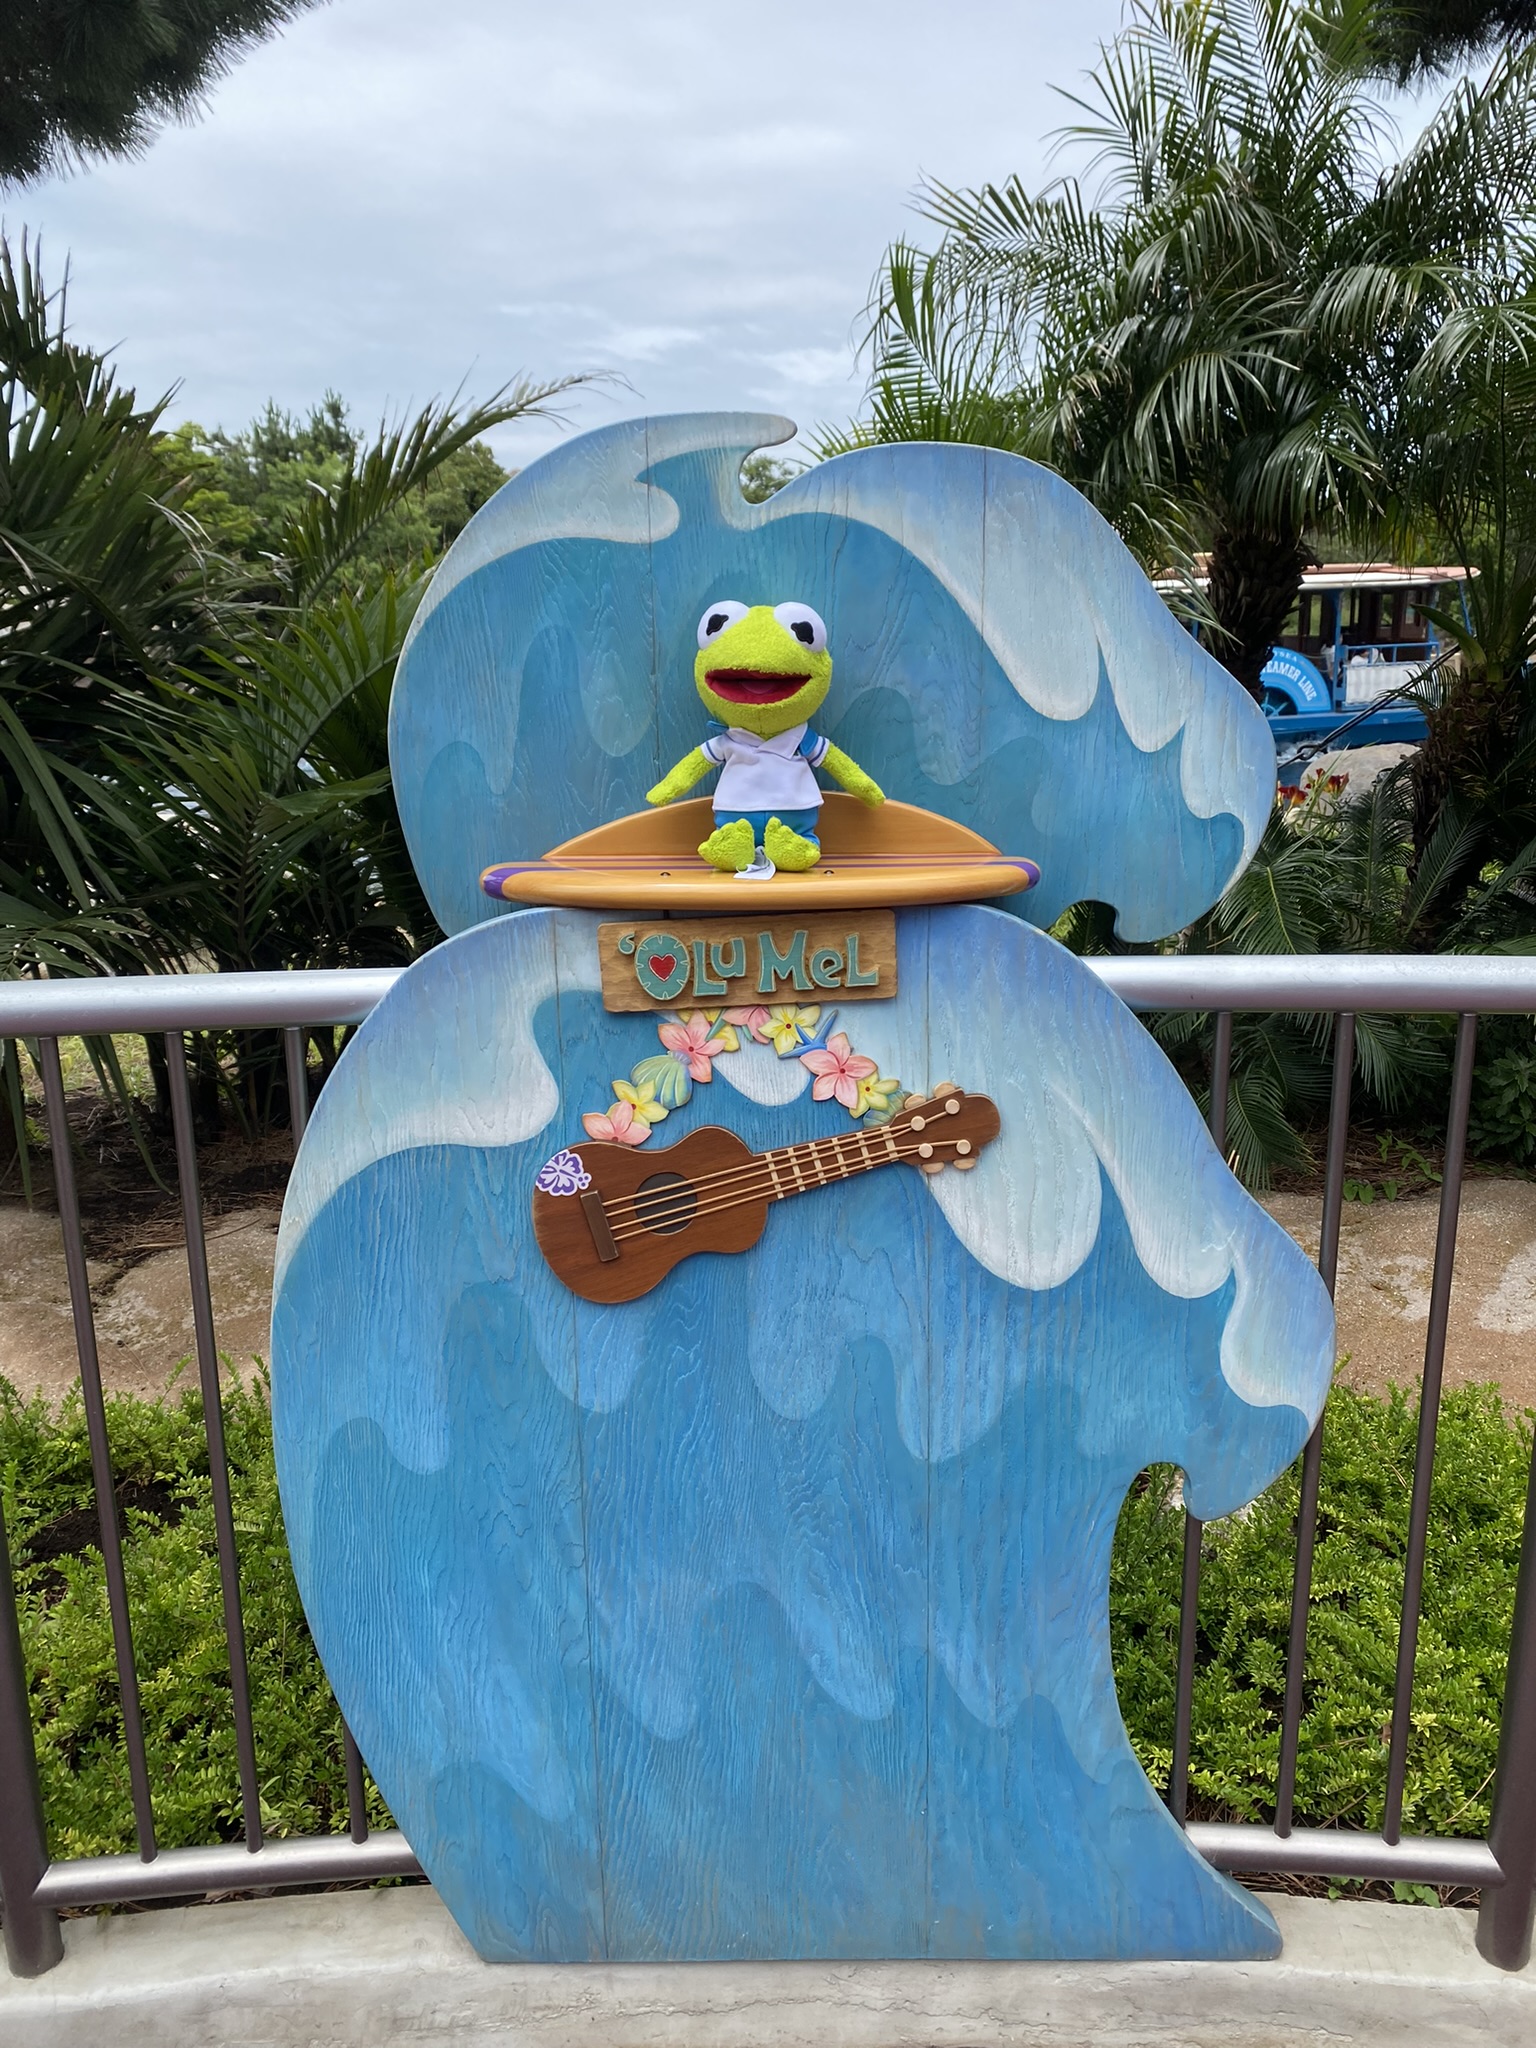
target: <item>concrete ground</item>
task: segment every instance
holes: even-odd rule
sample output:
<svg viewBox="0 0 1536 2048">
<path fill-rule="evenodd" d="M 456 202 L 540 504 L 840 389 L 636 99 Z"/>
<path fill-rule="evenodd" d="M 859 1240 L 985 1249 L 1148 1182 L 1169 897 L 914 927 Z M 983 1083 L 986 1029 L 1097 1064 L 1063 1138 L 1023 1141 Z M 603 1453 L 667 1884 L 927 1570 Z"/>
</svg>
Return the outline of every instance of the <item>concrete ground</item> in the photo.
<svg viewBox="0 0 1536 2048">
<path fill-rule="evenodd" d="M 1464 1186 L 1445 1377 L 1450 1386 L 1473 1380 L 1497 1380 L 1514 1408 L 1536 1407 L 1536 1182 L 1477 1178 Z M 1437 1193 L 1344 1204 L 1337 1291 L 1340 1345 L 1346 1382 L 1379 1393 L 1391 1382 L 1414 1386 L 1422 1368 L 1438 1207 Z M 0 1372 L 22 1390 L 59 1398 L 72 1382 L 76 1368 L 60 1231 L 55 1217 L 0 1203 Z M 104 1378 L 109 1388 L 156 1394 L 192 1350 L 193 1335 L 184 1246 L 177 1237 L 131 1263 L 93 1263 L 90 1268 Z M 214 1219 L 209 1224 L 208 1255 L 219 1348 L 239 1368 L 266 1356 L 277 1211 L 254 1206 Z M 1317 1196 L 1277 1194 L 1264 1198 L 1271 1213 L 1316 1257 L 1321 1205 Z"/>
<path fill-rule="evenodd" d="M 1271 1900 L 1286 1943 L 1280 1960 L 1254 1963 L 823 1963 L 494 1966 L 478 1961 L 431 1889 L 419 1887 L 172 1909 L 67 1922 L 64 1963 L 37 1980 L 0 1979 L 0 2043 L 5 2048 L 399 2048 L 993 2048 L 1364 2048 L 1527 2048 L 1536 2037 L 1536 1966 L 1506 1975 L 1476 1956 L 1473 1914 L 1455 1910 L 1281 1898 Z"/>
<path fill-rule="evenodd" d="M 1446 1385 L 1498 1380 L 1511 1408 L 1536 1407 L 1536 1182 L 1477 1178 L 1464 1183 L 1446 1353 Z M 1380 1393 L 1390 1383 L 1412 1387 L 1422 1371 L 1439 1203 L 1438 1192 L 1389 1201 L 1346 1202 L 1342 1212 L 1336 1301 L 1339 1351 L 1348 1358 L 1340 1377 L 1353 1386 Z M 1316 1257 L 1322 1204 L 1317 1197 L 1280 1194 L 1265 1197 L 1265 1207 Z"/>
</svg>

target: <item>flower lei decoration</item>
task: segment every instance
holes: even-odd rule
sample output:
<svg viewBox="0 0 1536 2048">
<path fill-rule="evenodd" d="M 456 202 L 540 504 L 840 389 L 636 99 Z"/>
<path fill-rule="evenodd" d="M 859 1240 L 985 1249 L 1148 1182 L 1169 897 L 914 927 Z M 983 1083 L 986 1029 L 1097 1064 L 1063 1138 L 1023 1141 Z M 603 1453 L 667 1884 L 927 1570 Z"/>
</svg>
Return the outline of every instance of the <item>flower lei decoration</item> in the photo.
<svg viewBox="0 0 1536 2048">
<path fill-rule="evenodd" d="M 654 1126 L 690 1100 L 694 1085 L 711 1082 L 716 1059 L 739 1051 L 744 1041 L 772 1047 L 779 1059 L 796 1058 L 813 1074 L 812 1098 L 818 1101 L 837 1100 L 853 1118 L 872 1126 L 889 1121 L 907 1097 L 898 1080 L 880 1075 L 876 1061 L 855 1052 L 845 1031 L 832 1031 L 837 1013 L 815 1004 L 683 1012 L 666 1017 L 657 1028 L 663 1051 L 639 1060 L 628 1079 L 613 1080 L 614 1099 L 605 1112 L 586 1112 L 581 1121 L 593 1139 L 636 1146 L 648 1141 Z"/>
</svg>

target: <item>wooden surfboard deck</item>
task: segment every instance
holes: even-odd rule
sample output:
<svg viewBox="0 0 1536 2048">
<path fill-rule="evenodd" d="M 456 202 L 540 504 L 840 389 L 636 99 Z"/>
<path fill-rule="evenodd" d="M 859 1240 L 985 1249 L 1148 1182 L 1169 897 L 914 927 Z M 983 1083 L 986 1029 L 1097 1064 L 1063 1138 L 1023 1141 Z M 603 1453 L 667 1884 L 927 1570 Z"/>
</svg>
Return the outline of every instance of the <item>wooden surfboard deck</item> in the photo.
<svg viewBox="0 0 1536 2048">
<path fill-rule="evenodd" d="M 566 841 L 537 860 L 498 863 L 484 871 L 480 882 L 487 895 L 514 903 L 633 910 L 721 913 L 753 901 L 764 910 L 813 910 L 991 900 L 1033 887 L 1040 879 L 1039 865 L 1027 858 L 1005 855 L 978 833 L 926 809 L 892 801 L 872 810 L 846 794 L 829 793 L 821 817 L 822 860 L 810 871 L 750 881 L 708 867 L 696 850 L 713 829 L 713 807 L 708 797 L 627 816 Z"/>
</svg>

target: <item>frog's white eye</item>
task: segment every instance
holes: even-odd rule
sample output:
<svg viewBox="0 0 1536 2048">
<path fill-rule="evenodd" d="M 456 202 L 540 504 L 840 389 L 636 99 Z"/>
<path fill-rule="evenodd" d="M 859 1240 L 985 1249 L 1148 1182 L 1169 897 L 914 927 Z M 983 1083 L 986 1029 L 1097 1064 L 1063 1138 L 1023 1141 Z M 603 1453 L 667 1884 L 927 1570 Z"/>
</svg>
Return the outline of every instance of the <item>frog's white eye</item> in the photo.
<svg viewBox="0 0 1536 2048">
<path fill-rule="evenodd" d="M 824 651 L 827 643 L 827 633 L 825 625 L 818 613 L 806 604 L 795 602 L 786 602 L 775 607 L 774 617 L 814 655 Z"/>
<path fill-rule="evenodd" d="M 701 649 L 711 642 L 730 625 L 747 616 L 749 606 L 734 600 L 722 600 L 711 604 L 701 616 L 697 631 L 697 642 Z"/>
</svg>

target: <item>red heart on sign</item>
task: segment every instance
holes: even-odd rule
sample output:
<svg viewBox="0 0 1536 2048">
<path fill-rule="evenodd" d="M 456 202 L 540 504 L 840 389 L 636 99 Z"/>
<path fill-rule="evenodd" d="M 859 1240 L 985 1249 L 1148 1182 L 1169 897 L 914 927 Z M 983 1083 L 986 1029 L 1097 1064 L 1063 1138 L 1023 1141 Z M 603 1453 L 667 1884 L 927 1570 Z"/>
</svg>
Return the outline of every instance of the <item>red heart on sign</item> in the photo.
<svg viewBox="0 0 1536 2048">
<path fill-rule="evenodd" d="M 671 975 L 677 964 L 675 953 L 662 954 L 652 954 L 647 963 L 652 972 L 659 978 L 664 980 Z"/>
</svg>

